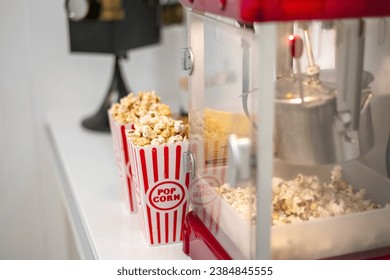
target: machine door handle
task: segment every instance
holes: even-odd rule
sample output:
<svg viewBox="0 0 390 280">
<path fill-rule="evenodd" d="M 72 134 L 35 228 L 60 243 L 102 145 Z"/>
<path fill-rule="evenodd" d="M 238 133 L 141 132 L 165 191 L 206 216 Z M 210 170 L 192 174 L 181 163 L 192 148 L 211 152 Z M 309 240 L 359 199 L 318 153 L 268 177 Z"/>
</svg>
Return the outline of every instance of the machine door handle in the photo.
<svg viewBox="0 0 390 280">
<path fill-rule="evenodd" d="M 240 183 L 245 182 L 251 179 L 251 171 L 252 167 L 251 158 L 251 140 L 245 137 L 239 138 L 234 134 L 230 134 L 228 141 L 228 165 L 227 170 L 228 178 L 228 182 L 231 186 L 235 186 Z"/>
</svg>

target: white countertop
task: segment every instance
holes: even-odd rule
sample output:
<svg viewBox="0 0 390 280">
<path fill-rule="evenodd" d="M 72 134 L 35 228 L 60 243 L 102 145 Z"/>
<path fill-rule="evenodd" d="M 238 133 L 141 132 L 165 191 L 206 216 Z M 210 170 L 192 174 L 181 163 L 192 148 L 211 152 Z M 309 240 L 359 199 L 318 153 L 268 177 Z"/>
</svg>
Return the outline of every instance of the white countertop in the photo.
<svg viewBox="0 0 390 280">
<path fill-rule="evenodd" d="M 56 159 L 69 215 L 70 216 L 85 258 L 90 259 L 137 259 L 141 260 L 154 259 L 190 259 L 182 251 L 182 243 L 151 247 L 147 244 L 140 227 L 138 216 L 127 212 L 124 204 L 120 198 L 119 187 L 119 178 L 114 157 L 111 135 L 107 133 L 103 133 L 86 130 L 81 125 L 81 121 L 85 115 L 70 111 L 53 112 L 48 114 L 47 130 Z"/>
</svg>

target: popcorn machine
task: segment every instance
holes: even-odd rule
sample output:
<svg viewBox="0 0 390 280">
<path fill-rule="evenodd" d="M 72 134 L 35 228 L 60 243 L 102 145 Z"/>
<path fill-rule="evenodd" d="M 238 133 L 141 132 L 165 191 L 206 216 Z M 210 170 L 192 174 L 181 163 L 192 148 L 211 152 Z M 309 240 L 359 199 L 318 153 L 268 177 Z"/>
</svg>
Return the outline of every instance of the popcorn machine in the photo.
<svg viewBox="0 0 390 280">
<path fill-rule="evenodd" d="M 183 251 L 194 259 L 279 259 L 388 258 L 390 253 L 390 182 L 388 178 L 389 160 L 390 116 L 387 108 L 378 104 L 390 104 L 390 85 L 386 79 L 390 56 L 390 5 L 383 5 L 382 1 L 286 0 L 277 1 L 265 0 L 213 1 L 181 0 L 187 10 L 188 46 L 182 50 L 182 64 L 189 76 L 189 100 L 190 148 L 185 158 L 186 169 L 191 173 L 190 195 L 191 209 L 186 218 L 183 233 Z M 380 171 L 367 164 L 373 157 Z"/>
</svg>

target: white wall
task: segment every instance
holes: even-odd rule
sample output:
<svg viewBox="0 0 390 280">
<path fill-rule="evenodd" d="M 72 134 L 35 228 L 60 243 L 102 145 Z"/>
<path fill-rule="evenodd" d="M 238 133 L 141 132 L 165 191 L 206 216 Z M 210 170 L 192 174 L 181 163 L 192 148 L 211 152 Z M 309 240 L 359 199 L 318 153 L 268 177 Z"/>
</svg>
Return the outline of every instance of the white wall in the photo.
<svg viewBox="0 0 390 280">
<path fill-rule="evenodd" d="M 68 30 L 63 0 L 0 0 L 0 259 L 43 259 L 78 258 L 72 247 L 72 236 L 68 235 L 69 228 L 62 204 L 57 177 L 53 174 L 54 170 L 44 128 L 46 111 L 66 107 L 86 110 L 86 117 L 97 109 L 105 94 L 111 78 L 113 58 L 108 55 L 86 54 L 73 54 L 69 52 Z M 135 50 L 129 53 L 129 60 L 123 64 L 124 76 L 133 91 L 154 89 L 160 95 L 165 103 L 169 104 L 174 111 L 179 112 L 179 77 L 185 75 L 180 68 L 180 49 L 185 46 L 185 26 L 163 27 L 161 44 Z"/>
</svg>

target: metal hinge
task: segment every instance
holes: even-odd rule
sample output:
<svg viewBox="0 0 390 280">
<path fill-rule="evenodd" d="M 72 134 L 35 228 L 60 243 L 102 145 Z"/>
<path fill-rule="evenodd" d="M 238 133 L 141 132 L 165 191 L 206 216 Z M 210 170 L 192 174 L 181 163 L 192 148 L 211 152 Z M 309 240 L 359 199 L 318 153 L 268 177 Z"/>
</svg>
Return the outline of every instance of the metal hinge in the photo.
<svg viewBox="0 0 390 280">
<path fill-rule="evenodd" d="M 182 54 L 181 58 L 182 66 L 182 70 L 186 70 L 188 73 L 188 75 L 191 75 L 193 71 L 193 54 L 191 48 L 187 47 L 189 48 L 182 48 Z"/>
<path fill-rule="evenodd" d="M 184 172 L 186 173 L 190 173 L 190 179 L 192 179 L 195 177 L 196 169 L 196 163 L 195 158 L 192 153 L 188 152 L 185 152 L 184 155 Z"/>
</svg>

